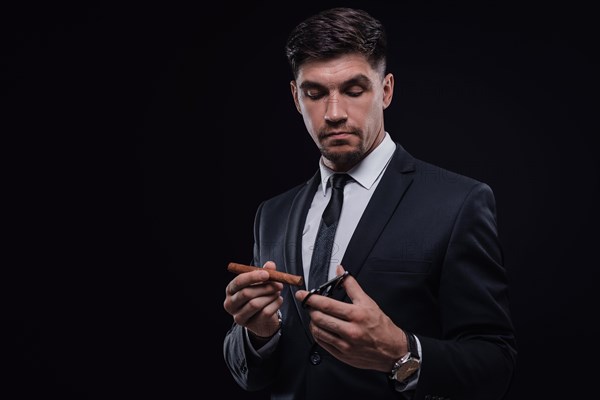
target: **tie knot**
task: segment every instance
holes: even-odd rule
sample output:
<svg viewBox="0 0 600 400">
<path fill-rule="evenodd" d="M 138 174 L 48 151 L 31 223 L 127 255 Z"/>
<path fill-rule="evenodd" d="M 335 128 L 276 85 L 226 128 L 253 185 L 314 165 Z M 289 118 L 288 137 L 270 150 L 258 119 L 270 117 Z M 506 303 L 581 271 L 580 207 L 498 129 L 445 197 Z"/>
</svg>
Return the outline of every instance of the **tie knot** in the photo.
<svg viewBox="0 0 600 400">
<path fill-rule="evenodd" d="M 337 189 L 342 189 L 350 178 L 350 176 L 349 175 L 344 173 L 345 174 L 336 174 L 332 175 L 331 180 L 331 182 L 332 188 Z"/>
</svg>

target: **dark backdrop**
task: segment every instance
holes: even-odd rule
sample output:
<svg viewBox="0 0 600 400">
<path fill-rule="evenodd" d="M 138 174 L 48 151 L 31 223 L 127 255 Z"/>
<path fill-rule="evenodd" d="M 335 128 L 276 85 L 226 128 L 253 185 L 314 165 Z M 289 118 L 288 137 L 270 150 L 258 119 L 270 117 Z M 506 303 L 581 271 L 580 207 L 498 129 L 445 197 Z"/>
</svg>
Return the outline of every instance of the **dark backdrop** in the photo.
<svg viewBox="0 0 600 400">
<path fill-rule="evenodd" d="M 317 7 L 309 3 L 247 2 L 243 5 L 136 5 L 26 4 L 1 7 L 2 115 L 5 258 L 2 268 L 2 367 L 0 396 L 13 399 L 204 398 L 209 389 L 240 398 L 265 399 L 266 393 L 244 394 L 229 375 L 222 358 L 222 339 L 231 321 L 222 308 L 225 286 L 232 276 L 224 269 L 229 261 L 250 261 L 254 212 L 260 201 L 304 180 L 316 170 L 318 155 L 288 94 L 290 75 L 282 50 L 287 33 L 298 21 L 325 6 L 346 5 L 363 7 L 386 24 L 391 52 L 389 66 L 396 78 L 395 98 L 386 113 L 386 129 L 414 156 L 487 182 L 495 192 L 520 354 L 511 398 L 575 398 L 595 390 L 595 368 L 582 367 L 598 357 L 597 296 L 598 197 L 599 163 L 595 146 L 598 60 L 592 11 L 577 4 L 519 3 L 446 5 L 433 3 L 391 6 L 382 1 L 319 2 Z"/>
</svg>

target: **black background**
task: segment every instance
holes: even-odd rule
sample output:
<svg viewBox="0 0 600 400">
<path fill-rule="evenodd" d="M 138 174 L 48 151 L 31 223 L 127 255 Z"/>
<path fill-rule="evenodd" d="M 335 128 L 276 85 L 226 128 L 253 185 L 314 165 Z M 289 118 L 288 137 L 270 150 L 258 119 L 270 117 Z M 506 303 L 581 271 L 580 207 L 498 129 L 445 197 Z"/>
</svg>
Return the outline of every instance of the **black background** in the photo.
<svg viewBox="0 0 600 400">
<path fill-rule="evenodd" d="M 2 115 L 5 258 L 2 269 L 2 367 L 0 396 L 13 399 L 204 398 L 210 389 L 238 398 L 265 399 L 266 392 L 246 393 L 237 387 L 222 361 L 222 339 L 232 320 L 222 309 L 225 285 L 232 277 L 224 268 L 229 261 L 248 262 L 251 256 L 253 214 L 260 201 L 308 178 L 316 168 L 318 155 L 288 94 L 290 75 L 282 50 L 288 32 L 297 22 L 324 7 L 343 5 L 362 7 L 383 21 L 389 34 L 389 68 L 396 76 L 395 97 L 386 114 L 386 130 L 414 156 L 489 183 L 497 198 L 499 228 L 511 284 L 511 301 L 521 354 L 510 398 L 574 398 L 593 392 L 597 370 L 580 364 L 598 359 L 597 316 L 599 163 L 594 138 L 596 134 L 598 57 L 593 12 L 577 3 L 557 4 L 523 2 L 492 5 L 429 3 L 389 5 L 384 1 L 311 3 L 246 2 L 240 6 L 224 2 L 217 5 L 140 5 L 26 4 L 1 7 Z"/>
</svg>

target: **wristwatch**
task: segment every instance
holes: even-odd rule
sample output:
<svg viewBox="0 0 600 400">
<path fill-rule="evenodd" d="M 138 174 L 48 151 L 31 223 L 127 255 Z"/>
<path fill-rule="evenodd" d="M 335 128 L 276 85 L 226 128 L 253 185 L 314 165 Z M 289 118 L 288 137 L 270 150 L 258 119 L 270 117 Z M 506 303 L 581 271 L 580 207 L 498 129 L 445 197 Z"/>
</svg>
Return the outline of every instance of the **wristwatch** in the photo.
<svg viewBox="0 0 600 400">
<path fill-rule="evenodd" d="M 417 348 L 416 339 L 413 334 L 406 332 L 405 333 L 407 341 L 408 352 L 399 360 L 395 362 L 390 375 L 390 379 L 394 380 L 401 384 L 407 384 L 416 376 L 415 373 L 420 367 L 420 359 Z"/>
</svg>

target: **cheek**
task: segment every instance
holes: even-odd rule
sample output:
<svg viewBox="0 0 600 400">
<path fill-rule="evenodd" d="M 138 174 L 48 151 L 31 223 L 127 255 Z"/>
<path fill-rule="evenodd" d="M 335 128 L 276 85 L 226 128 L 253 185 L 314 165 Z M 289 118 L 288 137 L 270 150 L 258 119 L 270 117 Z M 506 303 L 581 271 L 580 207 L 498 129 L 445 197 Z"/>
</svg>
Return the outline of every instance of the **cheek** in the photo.
<svg viewBox="0 0 600 400">
<path fill-rule="evenodd" d="M 313 140 L 318 144 L 318 136 L 317 132 L 319 131 L 319 127 L 309 113 L 303 112 L 302 115 L 305 127 L 308 132 Z"/>
<path fill-rule="evenodd" d="M 377 101 L 372 103 L 367 112 L 365 117 L 367 120 L 369 124 L 378 124 L 382 116 L 383 105 L 381 101 Z"/>
<path fill-rule="evenodd" d="M 302 109 L 302 116 L 305 124 L 307 128 L 311 131 L 318 130 L 320 126 L 324 120 L 324 117 L 322 113 L 316 105 L 311 105 L 310 107 L 302 106 L 301 111 Z"/>
</svg>

